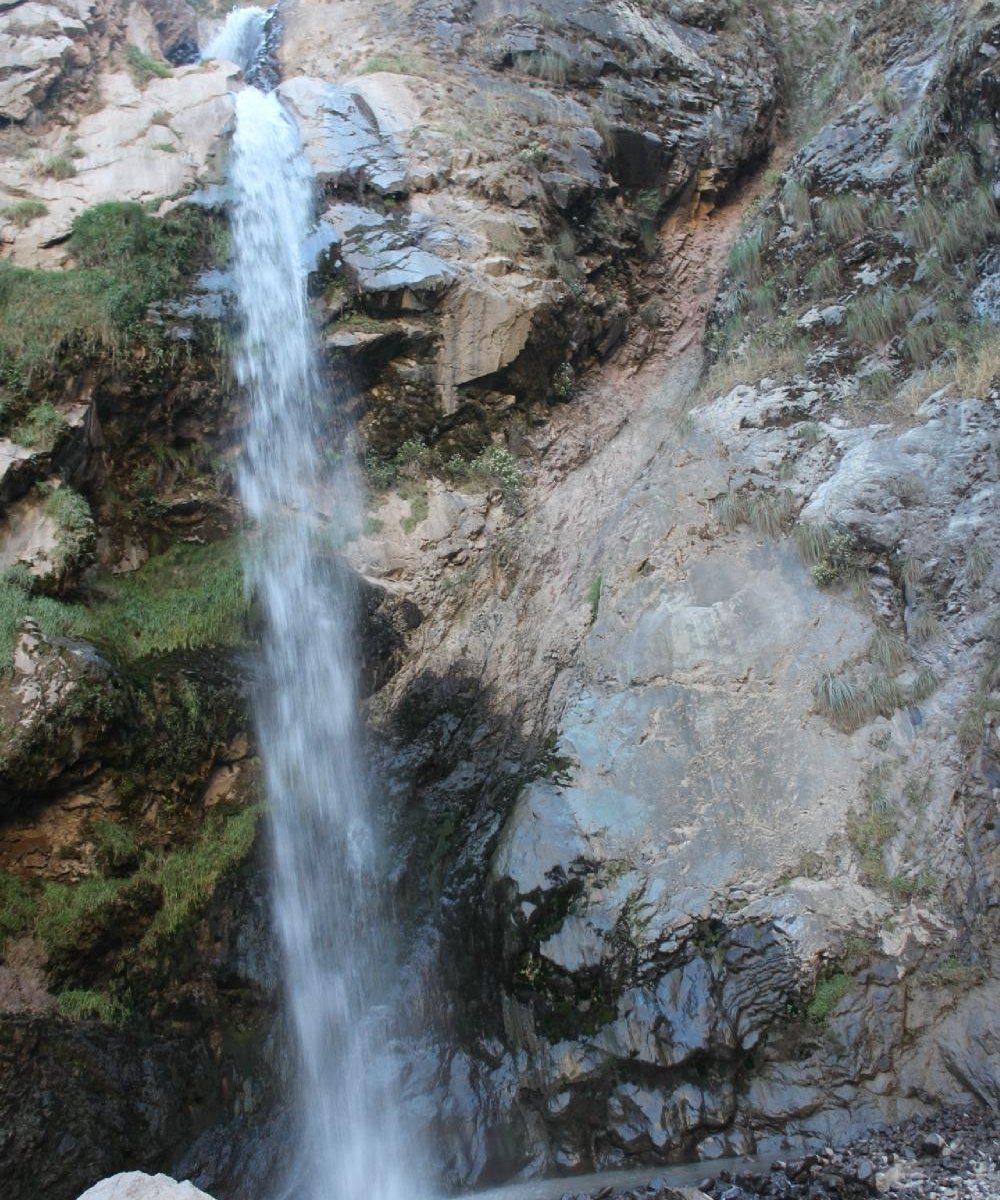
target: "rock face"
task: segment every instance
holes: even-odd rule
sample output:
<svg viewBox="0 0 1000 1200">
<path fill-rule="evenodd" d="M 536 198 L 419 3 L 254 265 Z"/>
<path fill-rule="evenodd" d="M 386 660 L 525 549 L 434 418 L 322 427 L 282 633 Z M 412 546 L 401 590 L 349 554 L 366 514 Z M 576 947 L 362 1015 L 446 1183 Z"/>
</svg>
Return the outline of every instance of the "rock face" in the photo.
<svg viewBox="0 0 1000 1200">
<path fill-rule="evenodd" d="M 837 10 L 795 3 L 786 29 L 753 4 L 415 3 L 383 14 L 352 0 L 304 0 L 285 9 L 281 93 L 320 183 L 310 292 L 332 379 L 351 378 L 373 495 L 365 528 L 342 552 L 363 583 L 366 706 L 388 829 L 415 1024 L 402 1091 L 454 1188 L 526 1174 L 778 1150 L 788 1136 L 818 1144 L 949 1101 L 998 1103 L 995 906 L 1000 873 L 997 631 L 996 136 L 998 33 L 990 6 L 884 4 Z M 12 669 L 0 678 L 0 922 L 5 1174 L 13 1196 L 66 1198 L 123 1165 L 170 1169 L 225 1197 L 262 1189 L 282 1158 L 282 1033 L 253 832 L 256 768 L 245 704 L 245 661 L 256 631 L 240 585 L 230 464 L 242 437 L 239 403 L 218 364 L 228 285 L 218 254 L 114 348 L 67 342 L 47 370 L 1 376 L 18 409 L 44 396 L 60 421 L 50 449 L 5 416 L 0 454 Z M 183 66 L 194 29 L 183 8 L 135 5 L 80 79 L 59 38 L 98 47 L 99 22 L 46 35 L 45 70 L 5 76 L 19 96 L 47 95 L 27 151 L 4 162 L 4 235 L 14 262 L 71 269 L 70 223 L 87 206 L 121 195 L 172 207 L 186 188 L 211 212 L 239 72 L 224 63 Z M 51 497 L 67 487 L 79 496 L 80 544 L 65 563 Z M 746 183 L 769 153 L 785 108 L 786 169 Z M 163 67 L 143 82 L 123 69 L 124 38 Z M 76 87 L 93 87 L 92 112 L 58 105 Z M 195 895 L 178 893 L 195 869 L 208 872 Z"/>
</svg>

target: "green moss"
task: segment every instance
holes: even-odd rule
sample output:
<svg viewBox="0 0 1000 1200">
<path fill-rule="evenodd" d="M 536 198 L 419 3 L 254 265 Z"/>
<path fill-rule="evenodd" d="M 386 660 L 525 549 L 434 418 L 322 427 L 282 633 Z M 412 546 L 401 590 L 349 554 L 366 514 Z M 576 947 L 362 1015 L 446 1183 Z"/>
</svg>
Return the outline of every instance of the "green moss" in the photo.
<svg viewBox="0 0 1000 1200">
<path fill-rule="evenodd" d="M 816 1023 L 824 1022 L 838 1003 L 850 991 L 852 984 L 851 977 L 841 971 L 825 976 L 818 980 L 815 992 L 806 1009 L 806 1013 L 809 1019 Z"/>
</svg>

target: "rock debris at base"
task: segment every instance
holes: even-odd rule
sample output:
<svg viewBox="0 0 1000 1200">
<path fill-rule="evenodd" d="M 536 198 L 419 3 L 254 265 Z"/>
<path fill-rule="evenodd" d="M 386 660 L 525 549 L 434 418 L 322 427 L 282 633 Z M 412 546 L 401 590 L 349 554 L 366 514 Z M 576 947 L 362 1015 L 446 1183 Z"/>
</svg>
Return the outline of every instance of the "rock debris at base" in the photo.
<svg viewBox="0 0 1000 1200">
<path fill-rule="evenodd" d="M 768 1172 L 707 1176 L 697 1188 L 672 1188 L 656 1177 L 644 1188 L 616 1194 L 603 1190 L 608 1200 L 837 1200 L 862 1200 L 866 1197 L 887 1196 L 895 1200 L 994 1200 L 1000 1196 L 1000 1114 L 990 1110 L 953 1111 L 911 1120 L 898 1127 L 876 1132 L 843 1147 L 818 1149 L 800 1157 L 774 1160 Z"/>
</svg>

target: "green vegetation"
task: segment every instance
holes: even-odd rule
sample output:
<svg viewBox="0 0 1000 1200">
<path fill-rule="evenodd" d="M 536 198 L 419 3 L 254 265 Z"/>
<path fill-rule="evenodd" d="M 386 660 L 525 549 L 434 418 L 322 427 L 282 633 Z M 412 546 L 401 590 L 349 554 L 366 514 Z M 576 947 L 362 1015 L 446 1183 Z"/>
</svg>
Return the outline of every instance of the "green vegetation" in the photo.
<svg viewBox="0 0 1000 1200">
<path fill-rule="evenodd" d="M 16 876 L 4 871 L 0 871 L 0 950 L 7 939 L 18 935 L 28 928 L 34 919 L 37 911 L 37 902 L 27 882 Z"/>
<path fill-rule="evenodd" d="M 377 491 L 383 491 L 397 484 L 401 479 L 413 481 L 422 475 L 439 474 L 456 481 L 474 481 L 488 487 L 500 489 L 506 501 L 515 501 L 519 498 L 523 481 L 522 471 L 515 458 L 504 447 L 488 446 L 470 461 L 458 453 L 453 455 L 443 462 L 439 453 L 418 439 L 407 439 L 399 447 L 392 459 L 382 459 L 369 453 L 366 457 L 366 470 L 371 487 Z M 416 493 L 415 489 L 409 488 L 405 497 L 413 504 Z M 425 509 L 419 519 L 424 520 L 427 514 Z M 427 504 L 424 488 L 420 490 Z"/>
<path fill-rule="evenodd" d="M 21 446 L 40 451 L 51 451 L 65 427 L 65 420 L 50 401 L 41 401 L 30 409 L 25 416 L 10 432 L 10 439 Z"/>
<path fill-rule="evenodd" d="M 128 1008 L 124 1003 L 100 992 L 82 989 L 70 989 L 60 992 L 57 998 L 57 1008 L 60 1014 L 72 1020 L 96 1020 L 107 1025 L 116 1025 L 124 1023 L 128 1015 Z"/>
<path fill-rule="evenodd" d="M 79 266 L 67 271 L 31 270 L 0 261 L 0 380 L 16 392 L 24 392 L 35 370 L 51 367 L 67 351 L 99 348 L 119 352 L 129 340 L 152 336 L 142 323 L 148 306 L 175 294 L 206 253 L 206 220 L 194 207 L 183 207 L 160 221 L 148 215 L 139 203 L 109 202 L 84 211 L 74 221 L 69 247 Z"/>
<path fill-rule="evenodd" d="M 140 951 L 158 949 L 175 937 L 207 903 L 220 881 L 248 857 L 253 846 L 260 812 L 259 807 L 252 807 L 228 816 L 210 814 L 196 841 L 191 846 L 172 851 L 144 867 L 143 872 L 156 881 L 162 890 L 162 904 L 139 943 Z"/>
<path fill-rule="evenodd" d="M 410 508 L 409 514 L 400 520 L 400 525 L 404 533 L 410 534 L 429 516 L 429 502 L 426 487 L 412 480 L 406 480 L 399 493 L 409 502 Z"/>
<path fill-rule="evenodd" d="M 836 1006 L 851 989 L 852 981 L 850 976 L 841 971 L 819 977 L 817 981 L 815 992 L 806 1009 L 806 1014 L 811 1021 L 820 1025 L 825 1021 Z"/>
<path fill-rule="evenodd" d="M 830 587 L 863 571 L 866 564 L 864 553 L 853 535 L 846 531 L 835 532 L 826 527 L 796 535 L 797 543 L 807 562 L 811 560 L 807 555 L 813 555 L 810 573 L 818 587 Z"/>
<path fill-rule="evenodd" d="M 869 644 L 867 655 L 870 661 L 876 663 L 888 672 L 894 673 L 901 668 L 907 656 L 906 640 L 899 634 L 884 625 L 879 625 Z"/>
<path fill-rule="evenodd" d="M 137 85 L 142 88 L 151 78 L 166 78 L 172 75 L 172 71 L 169 65 L 165 62 L 151 58 L 134 44 L 129 44 L 125 49 L 125 61 Z"/>
<path fill-rule="evenodd" d="M 870 780 L 868 786 L 868 805 L 865 814 L 852 813 L 848 816 L 847 835 L 849 843 L 859 857 L 863 882 L 871 886 L 887 887 L 889 882 L 884 865 L 884 848 L 897 831 L 898 825 L 895 810 L 884 798 L 879 780 Z"/>
<path fill-rule="evenodd" d="M 381 72 L 417 76 L 432 77 L 437 73 L 432 63 L 421 55 L 415 54 L 384 54 L 371 57 L 361 69 L 361 74 Z"/>
<path fill-rule="evenodd" d="M 16 636 L 24 617 L 32 617 L 47 636 L 76 636 L 94 642 L 112 657 L 134 659 L 184 649 L 241 645 L 246 638 L 246 621 L 251 603 L 244 586 L 239 547 L 236 539 L 204 546 L 181 544 L 150 560 L 137 573 L 103 579 L 91 604 L 69 603 L 30 593 L 30 580 L 16 570 L 0 576 L 0 669 L 9 669 Z"/>
<path fill-rule="evenodd" d="M 234 813 L 211 812 L 191 843 L 166 850 L 140 850 L 132 833 L 109 822 L 99 822 L 104 846 L 111 847 L 116 862 L 109 867 L 121 876 L 93 875 L 75 884 L 23 880 L 0 872 L 0 943 L 14 935 L 38 938 L 52 960 L 72 960 L 82 945 L 102 937 L 119 923 L 124 908 L 144 922 L 142 935 L 134 949 L 122 951 L 122 957 L 142 966 L 171 946 L 202 912 L 222 880 L 246 860 L 253 848 L 260 811 L 256 805 Z M 121 998 L 71 987 L 58 996 L 59 1010 L 68 1017 L 117 1023 L 127 1018 L 128 1008 Z"/>
<path fill-rule="evenodd" d="M 776 493 L 764 491 L 743 489 L 737 490 L 729 489 L 716 503 L 716 513 L 721 524 L 728 529 L 734 529 L 742 525 L 748 525 L 761 536 L 777 537 L 788 529 L 794 517 L 795 503 L 791 493 L 784 491 Z"/>
<path fill-rule="evenodd" d="M 929 981 L 939 986 L 965 989 L 981 985 L 988 978 L 988 972 L 983 965 L 963 959 L 954 954 L 944 959 L 929 976 Z"/>
<path fill-rule="evenodd" d="M 133 831 L 125 826 L 109 820 L 99 820 L 94 823 L 90 831 L 90 835 L 95 847 L 95 855 L 98 863 L 106 873 L 117 874 L 135 867 L 139 859 L 139 848 Z"/>
<path fill-rule="evenodd" d="M 139 571 L 109 579 L 101 585 L 102 598 L 92 606 L 80 632 L 105 646 L 134 658 L 184 649 L 241 645 L 246 637 L 246 623 L 251 603 L 245 587 L 238 539 L 206 545 L 176 544 L 165 553 L 149 560 Z"/>
<path fill-rule="evenodd" d="M 819 222 L 821 230 L 835 240 L 843 242 L 860 237 L 866 232 L 867 225 L 864 201 L 857 196 L 852 194 L 825 197 L 819 204 Z"/>
<path fill-rule="evenodd" d="M 2 216 L 19 228 L 24 228 L 34 220 L 47 214 L 48 210 L 47 206 L 41 201 L 29 199 L 23 199 L 6 206 L 2 210 Z"/>
<path fill-rule="evenodd" d="M 60 571 L 71 569 L 81 563 L 93 550 L 96 540 L 96 529 L 88 503 L 81 495 L 65 485 L 57 488 L 42 486 L 47 492 L 45 509 L 58 528 L 57 553 L 57 565 Z"/>
<path fill-rule="evenodd" d="M 601 600 L 603 587 L 603 574 L 598 574 L 592 581 L 587 594 L 587 599 L 590 609 L 590 624 L 594 623 L 597 617 Z"/>
<path fill-rule="evenodd" d="M 73 177 L 77 174 L 77 169 L 71 158 L 64 155 L 56 155 L 43 160 L 39 167 L 39 172 L 44 175 L 60 181 Z"/>
</svg>

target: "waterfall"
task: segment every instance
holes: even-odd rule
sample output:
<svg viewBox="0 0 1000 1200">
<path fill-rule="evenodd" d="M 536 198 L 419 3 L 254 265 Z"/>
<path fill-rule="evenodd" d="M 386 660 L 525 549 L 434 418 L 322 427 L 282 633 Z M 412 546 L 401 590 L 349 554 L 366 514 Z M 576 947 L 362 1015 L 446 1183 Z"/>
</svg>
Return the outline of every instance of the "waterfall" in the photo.
<svg viewBox="0 0 1000 1200">
<path fill-rule="evenodd" d="M 416 1158 L 402 1131 L 385 1054 L 394 1034 L 391 951 L 382 909 L 380 848 L 368 794 L 355 689 L 354 600 L 347 572 L 338 568 L 332 542 L 356 527 L 361 511 L 348 429 L 338 426 L 316 357 L 301 247 L 313 221 L 313 185 L 292 123 L 275 94 L 248 87 L 238 93 L 231 165 L 233 272 L 241 329 L 233 366 L 249 403 L 247 439 L 237 481 L 253 529 L 246 579 L 260 602 L 264 619 L 263 668 L 255 714 L 270 818 L 275 923 L 283 952 L 288 1014 L 297 1041 L 301 1139 L 290 1194 L 310 1200 L 414 1200 Z M 244 10 L 229 17 L 242 27 L 219 36 L 216 53 L 257 55 L 260 43 L 248 34 Z"/>
</svg>

